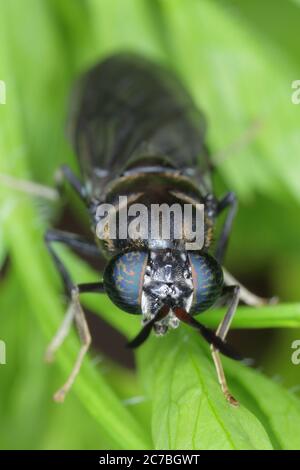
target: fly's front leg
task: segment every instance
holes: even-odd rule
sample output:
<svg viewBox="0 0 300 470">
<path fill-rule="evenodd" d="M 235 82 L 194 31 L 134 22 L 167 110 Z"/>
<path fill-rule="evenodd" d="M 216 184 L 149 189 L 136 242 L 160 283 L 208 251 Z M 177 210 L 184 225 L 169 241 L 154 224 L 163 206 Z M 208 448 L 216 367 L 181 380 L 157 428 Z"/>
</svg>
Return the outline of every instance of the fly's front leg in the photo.
<svg viewBox="0 0 300 470">
<path fill-rule="evenodd" d="M 81 284 L 74 286 L 71 295 L 71 303 L 67 313 L 69 323 L 68 330 L 69 332 L 70 325 L 73 319 L 74 319 L 77 328 L 81 343 L 81 346 L 71 372 L 63 386 L 54 394 L 54 400 L 58 402 L 63 402 L 66 395 L 72 386 L 80 370 L 82 363 L 91 343 L 91 336 L 84 312 L 79 301 L 79 295 L 81 292 L 81 288 L 84 287 L 84 292 L 95 292 L 96 288 L 97 288 L 99 292 L 103 292 L 103 287 L 101 283 L 95 283 L 90 291 L 86 286 L 92 286 L 92 284 L 87 285 Z M 65 332 L 58 330 L 56 337 L 62 335 L 64 340 L 66 335 Z"/>
<path fill-rule="evenodd" d="M 215 334 L 220 337 L 223 341 L 225 340 L 238 305 L 239 300 L 240 286 L 224 286 L 224 294 L 231 294 L 231 301 L 228 309 Z M 215 346 L 211 345 L 211 350 L 219 382 L 223 393 L 228 402 L 233 406 L 238 406 L 238 401 L 233 397 L 228 388 L 225 375 L 222 364 L 220 355 L 218 350 Z"/>
<path fill-rule="evenodd" d="M 224 281 L 226 285 L 230 285 L 237 284 L 240 288 L 240 292 L 239 297 L 241 301 L 250 306 L 257 307 L 270 304 L 275 304 L 279 301 L 277 297 L 265 298 L 260 297 L 250 291 L 238 281 L 223 267 Z"/>
<path fill-rule="evenodd" d="M 44 239 L 48 250 L 59 272 L 63 282 L 65 289 L 67 295 L 70 295 L 74 284 L 68 271 L 53 247 L 53 244 L 57 242 L 64 244 L 74 249 L 78 250 L 81 254 L 101 257 L 98 247 L 93 243 L 88 241 L 84 238 L 78 235 L 72 233 L 66 232 L 59 230 L 51 229 L 46 232 Z"/>
<path fill-rule="evenodd" d="M 233 221 L 236 214 L 237 208 L 237 200 L 235 194 L 232 192 L 228 192 L 217 204 L 217 216 L 224 210 L 229 207 L 228 212 L 222 228 L 220 236 L 217 244 L 215 253 L 215 257 L 220 264 L 222 264 L 226 250 L 230 233 L 231 231 Z"/>
<path fill-rule="evenodd" d="M 73 281 L 68 270 L 63 262 L 56 252 L 53 246 L 55 242 L 63 243 L 80 251 L 85 254 L 100 255 L 96 246 L 86 241 L 82 238 L 76 235 L 56 230 L 49 230 L 45 236 L 45 243 L 58 270 L 62 279 L 66 293 L 70 301 L 70 303 L 62 323 L 47 349 L 46 354 L 46 361 L 52 361 L 55 352 L 60 346 L 68 334 L 73 321 L 75 321 L 81 342 L 81 346 L 72 370 L 65 384 L 58 390 L 54 396 L 55 400 L 61 402 L 71 387 L 80 369 L 82 362 L 91 342 L 91 337 L 84 313 L 79 300 L 79 294 L 86 292 L 93 292 L 104 293 L 103 283 L 92 283 L 76 285 Z"/>
<path fill-rule="evenodd" d="M 68 165 L 62 165 L 57 171 L 55 177 L 57 189 L 61 194 L 63 191 L 63 184 L 65 180 L 68 182 L 75 192 L 84 203 L 86 205 L 88 205 L 90 201 L 87 192 L 86 188 L 83 184 L 73 172 Z"/>
<path fill-rule="evenodd" d="M 13 177 L 13 176 L 0 173 L 0 182 L 9 187 L 28 194 L 39 197 L 55 201 L 57 200 L 59 196 L 63 191 L 63 183 L 65 179 L 71 186 L 85 204 L 89 206 L 90 200 L 86 188 L 83 184 L 67 165 L 62 165 L 57 171 L 55 177 L 57 190 L 52 188 L 35 182 Z"/>
<path fill-rule="evenodd" d="M 216 211 L 217 215 L 227 208 L 229 208 L 225 221 L 223 225 L 217 246 L 216 245 L 215 257 L 220 264 L 222 264 L 226 250 L 229 236 L 231 231 L 232 225 L 237 209 L 237 200 L 235 194 L 231 192 L 229 192 L 218 202 Z M 237 280 L 223 267 L 224 279 L 226 286 L 237 285 L 240 287 L 239 297 L 241 301 L 250 306 L 259 306 L 276 303 L 278 299 L 274 297 L 270 299 L 260 297 L 251 292 Z"/>
</svg>

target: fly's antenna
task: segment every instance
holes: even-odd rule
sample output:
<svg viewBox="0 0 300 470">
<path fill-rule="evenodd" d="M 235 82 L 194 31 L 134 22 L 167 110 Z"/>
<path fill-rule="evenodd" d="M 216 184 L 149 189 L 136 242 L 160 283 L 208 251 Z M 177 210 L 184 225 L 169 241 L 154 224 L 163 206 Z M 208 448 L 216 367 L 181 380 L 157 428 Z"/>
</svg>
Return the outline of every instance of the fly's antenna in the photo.
<svg viewBox="0 0 300 470">
<path fill-rule="evenodd" d="M 226 356 L 236 360 L 242 360 L 242 357 L 237 353 L 218 336 L 211 330 L 196 320 L 188 313 L 182 308 L 177 307 L 173 309 L 177 318 L 183 322 L 191 326 L 200 332 L 200 333 L 207 342 L 215 347 L 219 351 Z"/>
<path fill-rule="evenodd" d="M 127 347 L 132 348 L 132 349 L 136 348 L 145 342 L 147 338 L 148 338 L 155 323 L 163 318 L 168 314 L 170 310 L 169 306 L 165 305 L 164 305 L 152 319 L 146 323 L 136 337 L 128 343 L 127 342 Z"/>
</svg>

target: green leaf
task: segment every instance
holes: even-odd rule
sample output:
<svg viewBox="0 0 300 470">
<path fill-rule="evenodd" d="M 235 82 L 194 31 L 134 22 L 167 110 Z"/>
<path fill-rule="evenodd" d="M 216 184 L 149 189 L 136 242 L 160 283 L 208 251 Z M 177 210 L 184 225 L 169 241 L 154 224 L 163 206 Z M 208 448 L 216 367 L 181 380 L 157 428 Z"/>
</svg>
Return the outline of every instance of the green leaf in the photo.
<svg viewBox="0 0 300 470">
<path fill-rule="evenodd" d="M 196 101 L 208 116 L 209 127 L 208 136 L 214 153 L 224 150 L 241 139 L 253 126 L 254 121 L 259 123 L 259 131 L 228 154 L 220 169 L 229 187 L 237 192 L 242 199 L 247 200 L 256 192 L 279 198 L 284 194 L 291 194 L 299 203 L 300 197 L 299 175 L 300 169 L 299 158 L 300 146 L 298 137 L 299 123 L 299 108 L 291 103 L 291 84 L 297 75 L 298 67 L 278 48 L 268 41 L 268 37 L 261 38 L 253 33 L 246 22 L 245 23 L 226 6 L 210 0 L 189 0 L 185 2 L 178 0 L 164 0 L 158 2 L 159 8 L 155 17 L 157 28 L 164 30 L 165 48 L 170 65 L 176 69 L 192 92 Z"/>
<path fill-rule="evenodd" d="M 164 340 L 153 339 L 138 353 L 140 373 L 147 392 L 153 401 L 152 433 L 156 448 L 175 449 L 268 449 L 273 447 L 277 449 L 298 449 L 300 445 L 300 401 L 283 387 L 267 378 L 257 371 L 222 357 L 229 386 L 240 403 L 239 408 L 233 408 L 226 402 L 218 384 L 212 360 L 200 337 L 182 326 L 177 332 L 168 335 Z"/>
<path fill-rule="evenodd" d="M 152 34 L 152 30 L 146 8 L 143 0 L 100 0 L 88 0 L 88 4 L 93 13 L 92 20 L 92 27 L 95 39 L 95 43 L 98 47 L 98 51 L 94 49 L 98 54 L 97 58 L 99 61 L 99 54 L 102 56 L 116 52 L 131 50 L 146 55 L 154 55 L 158 56 L 162 54 L 160 45 L 156 37 Z"/>
<path fill-rule="evenodd" d="M 248 409 L 252 411 L 264 426 L 274 447 L 278 449 L 299 449 L 300 445 L 300 400 L 290 392 L 274 381 L 266 377 L 257 371 L 225 359 L 224 362 L 228 378 L 236 395 Z"/>
<path fill-rule="evenodd" d="M 158 344 L 159 339 L 152 339 L 139 353 L 139 359 L 140 372 L 145 381 L 147 390 L 153 401 L 152 428 L 152 434 L 156 449 L 241 449 L 272 449 L 271 443 L 265 430 L 256 417 L 242 405 L 234 408 L 226 402 L 218 384 L 211 360 L 208 359 L 201 346 L 196 345 L 183 327 L 175 333 L 171 334 Z"/>
<path fill-rule="evenodd" d="M 252 308 L 245 306 L 239 306 L 232 323 L 233 328 L 300 328 L 300 303 L 279 303 L 276 305 L 268 305 L 260 307 Z M 204 313 L 200 318 L 209 326 L 217 327 L 225 313 L 224 309 L 214 309 Z"/>
</svg>

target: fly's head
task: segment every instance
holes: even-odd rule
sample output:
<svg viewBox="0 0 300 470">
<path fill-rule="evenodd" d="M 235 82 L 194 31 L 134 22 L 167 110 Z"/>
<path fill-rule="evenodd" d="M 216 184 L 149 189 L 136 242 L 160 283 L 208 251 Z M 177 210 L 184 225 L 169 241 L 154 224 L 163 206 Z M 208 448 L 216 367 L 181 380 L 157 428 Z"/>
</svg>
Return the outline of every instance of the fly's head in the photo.
<svg viewBox="0 0 300 470">
<path fill-rule="evenodd" d="M 223 286 L 223 276 L 221 267 L 214 258 L 206 253 L 187 252 L 168 249 L 145 252 L 140 251 L 123 253 L 116 256 L 109 262 L 104 274 L 104 282 L 106 291 L 112 301 L 124 311 L 137 314 L 142 313 L 145 324 L 157 317 L 153 327 L 157 334 L 164 334 L 169 327 L 176 328 L 180 321 L 176 313 L 177 309 L 191 315 L 208 309 L 217 299 L 221 294 Z"/>
<path fill-rule="evenodd" d="M 166 304 L 169 308 L 169 312 L 165 317 L 155 323 L 154 329 L 157 334 L 163 334 L 167 331 L 168 327 L 176 328 L 179 324 L 179 320 L 174 313 L 173 308 L 180 307 L 189 312 L 191 308 L 193 299 L 193 289 L 192 272 L 189 264 L 188 255 L 184 252 L 171 250 L 151 251 L 145 272 L 141 302 L 141 308 L 143 316 L 145 322 L 152 319 Z"/>
</svg>

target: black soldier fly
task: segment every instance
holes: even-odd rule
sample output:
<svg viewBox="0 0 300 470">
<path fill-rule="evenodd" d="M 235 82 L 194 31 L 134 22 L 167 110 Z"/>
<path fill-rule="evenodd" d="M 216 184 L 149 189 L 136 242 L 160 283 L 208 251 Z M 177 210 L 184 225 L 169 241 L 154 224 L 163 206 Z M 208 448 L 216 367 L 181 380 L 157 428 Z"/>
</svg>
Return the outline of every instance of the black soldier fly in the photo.
<svg viewBox="0 0 300 470">
<path fill-rule="evenodd" d="M 219 353 L 236 357 L 224 341 L 240 299 L 252 305 L 262 302 L 238 283 L 221 267 L 237 204 L 234 194 L 230 192 L 218 200 L 213 191 L 211 178 L 213 168 L 205 142 L 205 119 L 176 77 L 169 71 L 134 55 L 119 54 L 108 58 L 88 72 L 78 83 L 73 99 L 70 126 L 71 140 L 79 161 L 82 179 L 78 179 L 66 165 L 61 168 L 61 176 L 70 183 L 89 211 L 95 243 L 91 243 L 77 235 L 50 229 L 45 236 L 46 244 L 61 276 L 71 302 L 62 326 L 49 346 L 48 357 L 52 356 L 66 335 L 73 319 L 78 327 L 82 344 L 74 367 L 66 383 L 54 396 L 61 402 L 75 379 L 91 340 L 84 314 L 79 302 L 79 294 L 88 292 L 106 293 L 115 304 L 126 312 L 142 315 L 142 330 L 128 345 L 135 348 L 145 341 L 152 330 L 160 335 L 184 322 L 198 330 L 210 345 L 220 384 L 226 398 L 233 406 L 238 404 L 227 387 Z M 119 212 L 119 196 L 127 196 L 129 206 L 138 201 L 148 207 L 152 204 L 204 204 L 204 247 L 197 251 L 186 250 L 185 244 L 172 237 L 168 239 L 154 239 L 150 236 L 142 239 L 111 237 L 109 229 L 102 241 L 96 236 L 96 228 L 99 218 L 97 210 L 101 203 L 109 203 Z M 102 282 L 75 285 L 68 271 L 53 247 L 55 242 L 63 243 L 87 255 L 104 255 L 108 260 Z M 220 299 L 227 299 L 228 310 L 215 333 L 197 321 L 194 316 L 214 305 Z M 209 253 L 215 224 L 218 217 L 226 208 L 228 212 L 213 255 Z"/>
</svg>

